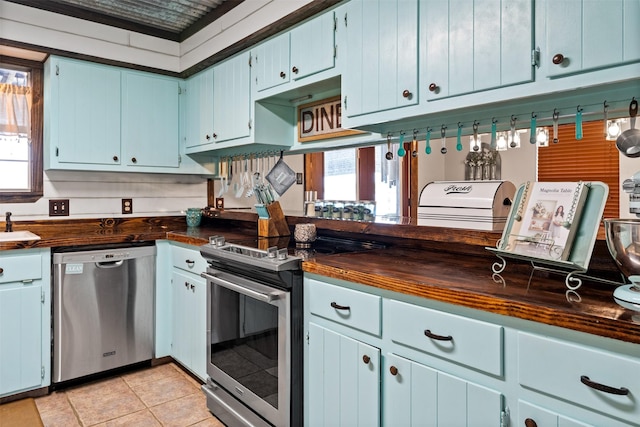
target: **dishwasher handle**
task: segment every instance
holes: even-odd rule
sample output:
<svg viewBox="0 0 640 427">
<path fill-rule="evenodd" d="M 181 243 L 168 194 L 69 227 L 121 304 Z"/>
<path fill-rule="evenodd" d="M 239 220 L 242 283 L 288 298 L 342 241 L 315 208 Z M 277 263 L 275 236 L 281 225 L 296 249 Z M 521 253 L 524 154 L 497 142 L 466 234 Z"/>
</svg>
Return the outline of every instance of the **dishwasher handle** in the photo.
<svg viewBox="0 0 640 427">
<path fill-rule="evenodd" d="M 267 293 L 253 287 L 249 284 L 240 285 L 220 278 L 207 273 L 201 273 L 201 276 L 214 284 L 221 286 L 235 292 L 237 292 L 247 296 L 263 302 L 270 303 L 274 300 L 279 299 L 286 292 L 275 289 Z"/>
<path fill-rule="evenodd" d="M 95 263 L 96 267 L 104 269 L 112 268 L 116 268 L 122 266 L 124 262 L 124 260 L 117 260 L 119 261 L 115 261 L 97 262 Z"/>
</svg>

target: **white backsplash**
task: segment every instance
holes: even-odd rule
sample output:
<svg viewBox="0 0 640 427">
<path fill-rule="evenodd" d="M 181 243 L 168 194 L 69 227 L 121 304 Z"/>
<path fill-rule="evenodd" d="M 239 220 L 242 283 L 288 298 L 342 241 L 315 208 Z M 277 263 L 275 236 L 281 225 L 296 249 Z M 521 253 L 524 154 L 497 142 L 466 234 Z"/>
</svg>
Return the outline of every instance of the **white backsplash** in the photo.
<svg viewBox="0 0 640 427">
<path fill-rule="evenodd" d="M 204 207 L 206 203 L 207 186 L 205 178 L 198 176 L 131 173 L 60 171 L 45 171 L 43 178 L 44 197 L 34 203 L 0 203 L 0 215 L 7 211 L 12 211 L 14 221 L 29 220 L 99 218 L 106 217 L 118 218 L 123 217 L 181 215 L 188 207 Z M 49 199 L 69 199 L 69 217 L 49 217 Z M 133 198 L 133 214 L 122 215 L 121 198 Z"/>
</svg>

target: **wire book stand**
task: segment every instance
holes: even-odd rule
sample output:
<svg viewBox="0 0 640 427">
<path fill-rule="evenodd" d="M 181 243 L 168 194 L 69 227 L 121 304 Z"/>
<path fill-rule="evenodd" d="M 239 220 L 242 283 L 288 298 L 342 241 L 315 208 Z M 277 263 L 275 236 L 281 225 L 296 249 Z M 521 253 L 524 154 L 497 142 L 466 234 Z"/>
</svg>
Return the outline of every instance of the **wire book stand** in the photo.
<svg viewBox="0 0 640 427">
<path fill-rule="evenodd" d="M 485 247 L 498 257 L 499 261 L 492 264 L 491 268 L 494 275 L 503 272 L 507 265 L 507 259 L 513 259 L 529 261 L 533 268 L 530 280 L 536 270 L 542 270 L 558 273 L 565 276 L 565 284 L 569 290 L 576 291 L 582 284 L 582 278 L 587 278 L 606 283 L 619 284 L 607 280 L 593 277 L 586 275 L 597 236 L 598 229 L 601 221 L 609 190 L 607 184 L 595 181 L 585 183 L 588 192 L 580 219 L 577 225 L 578 229 L 572 244 L 568 260 L 559 260 L 561 249 L 554 245 L 554 241 L 551 237 L 544 233 L 534 236 L 523 236 L 510 233 L 516 221 L 521 220 L 522 206 L 525 202 L 526 192 L 529 188 L 530 183 L 526 183 L 520 186 L 516 192 L 510 213 L 504 228 L 502 238 L 496 243 L 496 248 Z M 507 243 L 514 239 L 521 243 L 527 243 L 539 250 L 546 252 L 546 257 L 517 253 L 507 250 Z"/>
</svg>

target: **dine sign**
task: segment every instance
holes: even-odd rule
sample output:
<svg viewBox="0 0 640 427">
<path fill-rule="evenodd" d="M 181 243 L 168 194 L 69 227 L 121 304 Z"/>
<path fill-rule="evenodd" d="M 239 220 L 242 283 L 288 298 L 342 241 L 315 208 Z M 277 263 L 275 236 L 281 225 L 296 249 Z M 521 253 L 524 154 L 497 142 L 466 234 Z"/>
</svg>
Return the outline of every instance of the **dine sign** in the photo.
<svg viewBox="0 0 640 427">
<path fill-rule="evenodd" d="M 297 118 L 298 122 L 298 141 L 302 142 L 333 138 L 361 133 L 363 132 L 344 129 L 342 127 L 342 113 L 341 95 L 333 97 L 299 106 Z"/>
</svg>

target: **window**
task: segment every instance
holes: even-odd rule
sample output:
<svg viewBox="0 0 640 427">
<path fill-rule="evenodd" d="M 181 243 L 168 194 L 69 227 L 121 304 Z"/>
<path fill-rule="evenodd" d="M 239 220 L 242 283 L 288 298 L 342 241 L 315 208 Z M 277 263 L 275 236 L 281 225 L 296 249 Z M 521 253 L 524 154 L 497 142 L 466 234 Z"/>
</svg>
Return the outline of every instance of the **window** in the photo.
<svg viewBox="0 0 640 427">
<path fill-rule="evenodd" d="M 575 139 L 575 125 L 569 124 L 559 126 L 558 133 L 559 142 L 555 144 L 551 143 L 546 147 L 538 147 L 538 181 L 598 181 L 606 183 L 609 187 L 609 193 L 603 217 L 612 218 L 617 218 L 619 214 L 619 153 L 616 147 L 615 141 L 606 141 L 603 135 L 603 121 L 594 121 L 583 124 L 583 137 L 580 141 Z M 598 239 L 604 239 L 604 231 L 601 225 L 598 234 Z"/>
<path fill-rule="evenodd" d="M 41 63 L 13 58 L 3 57 L 0 66 L 0 203 L 34 202 L 42 196 L 42 135 L 43 113 L 42 96 L 43 90 L 42 67 Z"/>
<path fill-rule="evenodd" d="M 408 194 L 408 190 L 403 191 L 403 187 L 407 187 L 408 180 L 404 178 L 402 174 L 408 174 L 409 156 L 400 159 L 396 156 L 390 161 L 385 158 L 387 151 L 386 145 L 379 145 L 374 147 L 356 148 L 349 148 L 309 154 L 305 155 L 305 162 L 306 190 L 313 190 L 318 192 L 318 198 L 326 200 L 376 200 L 376 215 L 384 217 L 393 218 L 400 216 L 408 216 L 408 203 L 403 194 Z M 394 143 L 392 151 L 397 152 L 398 146 Z"/>
</svg>

